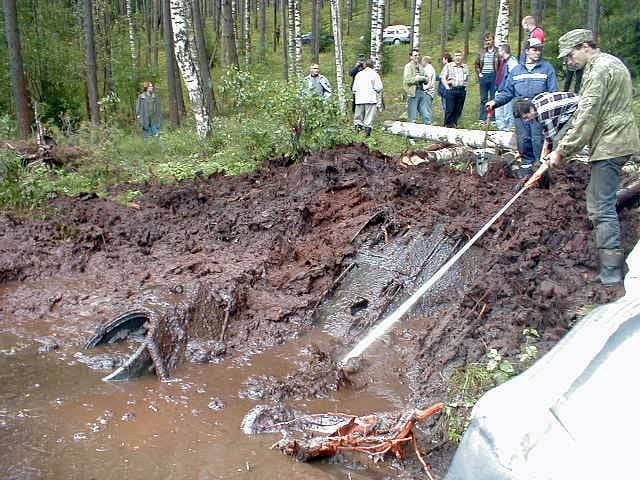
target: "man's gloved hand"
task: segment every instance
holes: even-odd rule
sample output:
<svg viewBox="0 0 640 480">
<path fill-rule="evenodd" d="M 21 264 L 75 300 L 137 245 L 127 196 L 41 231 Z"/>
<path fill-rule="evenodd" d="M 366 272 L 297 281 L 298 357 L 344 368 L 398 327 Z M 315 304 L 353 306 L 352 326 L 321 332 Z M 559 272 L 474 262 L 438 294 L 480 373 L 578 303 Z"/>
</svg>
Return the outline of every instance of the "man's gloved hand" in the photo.
<svg viewBox="0 0 640 480">
<path fill-rule="evenodd" d="M 485 108 L 488 113 L 491 113 L 495 108 L 495 102 L 494 100 L 490 100 L 485 104 Z"/>
<path fill-rule="evenodd" d="M 533 186 L 539 181 L 547 174 L 549 167 L 548 162 L 543 161 L 540 166 L 532 176 L 525 182 L 523 186 L 527 188 L 531 188 Z M 549 180 L 547 177 L 546 183 L 549 184 Z"/>
<path fill-rule="evenodd" d="M 553 150 L 545 159 L 548 164 L 549 168 L 556 168 L 562 165 L 562 164 L 564 160 L 563 156 L 556 150 Z"/>
</svg>

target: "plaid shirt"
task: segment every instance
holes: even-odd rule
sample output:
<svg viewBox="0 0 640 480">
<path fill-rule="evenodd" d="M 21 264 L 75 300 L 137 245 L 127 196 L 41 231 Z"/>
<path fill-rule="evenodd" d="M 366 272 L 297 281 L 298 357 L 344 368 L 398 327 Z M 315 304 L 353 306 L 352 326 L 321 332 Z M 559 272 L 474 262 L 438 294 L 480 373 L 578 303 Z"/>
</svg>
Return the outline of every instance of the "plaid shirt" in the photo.
<svg viewBox="0 0 640 480">
<path fill-rule="evenodd" d="M 448 84 L 450 88 L 455 87 L 467 87 L 469 80 L 469 72 L 467 64 L 462 64 L 458 66 L 453 62 L 449 62 L 442 69 L 440 77 L 444 79 Z"/>
<path fill-rule="evenodd" d="M 576 110 L 581 97 L 571 92 L 545 92 L 537 95 L 532 99 L 532 103 L 537 113 L 537 119 L 542 125 L 545 138 L 550 141 L 568 121 Z"/>
</svg>

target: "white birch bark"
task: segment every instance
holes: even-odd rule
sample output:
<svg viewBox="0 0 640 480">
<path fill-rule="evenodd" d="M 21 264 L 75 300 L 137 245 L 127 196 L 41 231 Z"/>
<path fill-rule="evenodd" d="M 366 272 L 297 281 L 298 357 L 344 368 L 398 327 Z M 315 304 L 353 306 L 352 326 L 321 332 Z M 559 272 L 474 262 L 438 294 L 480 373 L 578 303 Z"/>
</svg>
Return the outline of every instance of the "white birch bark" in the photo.
<svg viewBox="0 0 640 480">
<path fill-rule="evenodd" d="M 176 59 L 189 94 L 193 113 L 195 117 L 197 133 L 203 138 L 208 135 L 210 128 L 210 117 L 203 94 L 203 87 L 198 68 L 197 58 L 192 48 L 195 44 L 192 25 L 190 18 L 190 0 L 170 0 L 170 10 L 175 48 Z"/>
<path fill-rule="evenodd" d="M 377 14 L 376 33 L 376 45 L 377 49 L 376 54 L 376 71 L 381 74 L 383 59 L 383 31 L 385 11 L 385 0 L 378 0 Z"/>
<path fill-rule="evenodd" d="M 405 122 L 393 121 L 388 121 L 384 123 L 386 132 L 415 138 L 419 138 L 441 143 L 468 146 L 474 148 L 482 148 L 484 145 L 485 133 L 483 130 L 473 130 L 450 128 Z M 498 131 L 488 131 L 487 147 L 499 147 L 513 150 L 517 149 L 516 138 L 514 132 Z"/>
<path fill-rule="evenodd" d="M 245 0 L 243 3 L 244 8 L 243 17 L 243 25 L 245 56 L 245 66 L 247 71 L 249 71 L 251 64 L 251 52 L 252 48 L 251 41 L 251 3 L 249 0 Z"/>
<path fill-rule="evenodd" d="M 379 73 L 381 72 L 382 64 L 382 40 L 384 17 L 384 0 L 372 0 L 371 11 L 371 33 L 370 31 L 371 40 L 370 44 L 371 50 L 370 56 L 374 63 L 375 70 Z"/>
<path fill-rule="evenodd" d="M 378 52 L 377 43 L 377 34 L 378 8 L 378 0 L 371 0 L 371 16 L 370 47 L 370 57 L 374 62 L 374 66 L 377 71 L 379 71 L 377 65 L 377 50 Z"/>
<path fill-rule="evenodd" d="M 420 24 L 421 18 L 422 0 L 415 0 L 415 8 L 413 18 L 413 40 L 412 49 L 419 49 L 420 41 Z"/>
<path fill-rule="evenodd" d="M 294 0 L 286 0 L 287 4 L 287 37 L 288 45 L 287 43 L 289 63 L 288 62 L 289 70 L 289 79 L 290 81 L 296 78 L 298 73 L 296 67 L 297 67 L 295 59 L 295 47 L 296 43 L 295 38 L 294 16 L 295 18 L 294 5 Z"/>
<path fill-rule="evenodd" d="M 293 0 L 294 20 L 295 50 L 295 59 L 296 71 L 298 75 L 302 75 L 302 62 L 303 60 L 302 55 L 303 51 L 302 36 L 302 31 L 301 16 L 299 0 Z"/>
<path fill-rule="evenodd" d="M 237 0 L 231 0 L 232 19 L 233 23 L 233 37 L 235 44 L 236 52 L 239 52 L 239 39 L 237 23 L 238 14 L 237 9 Z"/>
<path fill-rule="evenodd" d="M 498 15 L 496 23 L 495 40 L 495 46 L 498 47 L 504 44 L 510 43 L 508 41 L 510 23 L 510 11 L 509 0 L 500 0 Z"/>
<path fill-rule="evenodd" d="M 131 0 L 126 0 L 125 4 L 128 26 L 129 42 L 131 54 L 132 62 L 134 69 L 136 68 L 137 64 L 137 54 L 135 44 L 135 33 L 133 15 Z"/>
<path fill-rule="evenodd" d="M 329 0 L 330 2 L 335 51 L 336 73 L 336 82 L 338 103 L 341 114 L 346 114 L 345 94 L 343 57 L 341 31 L 341 19 L 340 0 Z"/>
</svg>

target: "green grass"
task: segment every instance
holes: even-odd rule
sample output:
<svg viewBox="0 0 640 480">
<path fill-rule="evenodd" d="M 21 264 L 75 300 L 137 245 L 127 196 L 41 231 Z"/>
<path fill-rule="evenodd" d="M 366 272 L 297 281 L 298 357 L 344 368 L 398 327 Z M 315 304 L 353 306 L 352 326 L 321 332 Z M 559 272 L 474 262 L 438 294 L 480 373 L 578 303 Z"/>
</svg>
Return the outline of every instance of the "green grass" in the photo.
<svg viewBox="0 0 640 480">
<path fill-rule="evenodd" d="M 258 59 L 257 35 L 254 34 L 254 51 L 250 74 L 243 73 L 233 78 L 216 63 L 212 75 L 221 115 L 215 118 L 210 138 L 201 139 L 196 135 L 192 117 L 187 117 L 180 129 L 172 130 L 166 121 L 163 125 L 160 144 L 154 142 L 144 143 L 140 133 L 124 120 L 131 99 L 125 99 L 108 118 L 112 123 L 99 129 L 84 126 L 70 136 L 56 135 L 58 143 L 82 147 L 92 154 L 72 167 L 52 170 L 41 164 L 25 167 L 8 150 L 2 153 L 0 168 L 3 184 L 0 193 L 0 208 L 32 209 L 41 205 L 46 199 L 58 194 L 73 195 L 90 191 L 109 197 L 111 187 L 122 183 L 175 182 L 200 174 L 205 176 L 218 172 L 233 174 L 254 170 L 266 159 L 284 155 L 297 157 L 304 151 L 362 140 L 371 148 L 392 155 L 427 144 L 409 145 L 406 138 L 382 133 L 380 126 L 384 120 L 406 120 L 406 101 L 402 89 L 402 70 L 408 59 L 409 45 L 385 45 L 383 76 L 386 110 L 379 115 L 371 138 L 353 134 L 350 113 L 341 120 L 326 110 L 316 116 L 315 109 L 324 109 L 314 104 L 300 105 L 294 91 L 299 82 L 294 79 L 287 86 L 283 79 L 282 45 L 274 52 L 272 46 L 272 10 L 269 11 L 266 55 Z M 348 70 L 359 54 L 369 52 L 369 45 L 362 40 L 367 24 L 365 3 L 359 1 L 347 36 L 346 2 L 344 1 L 343 24 L 346 94 L 350 98 Z M 441 9 L 434 9 L 433 32 L 428 32 L 428 6 L 423 10 L 421 36 L 421 53 L 432 57 L 439 71 Z M 473 73 L 460 124 L 463 128 L 483 128 L 479 120 L 479 89 Z M 321 71 L 335 84 L 334 52 L 332 46 L 320 54 Z M 451 52 L 463 48 L 462 27 L 457 17 L 452 23 L 455 34 L 446 48 Z M 394 2 L 391 23 L 409 25 L 409 10 Z M 156 82 L 165 110 L 168 97 L 165 82 L 162 78 L 164 55 L 158 69 L 148 73 L 161 78 Z M 0 136 L 9 137 L 15 133 L 15 125 L 7 115 L 0 118 Z M 471 33 L 470 52 L 466 61 L 472 71 L 479 33 L 475 28 Z M 301 139 L 292 139 L 292 129 L 304 110 L 305 133 Z M 329 4 L 322 11 L 322 31 L 331 34 Z M 441 126 L 443 115 L 438 96 L 433 102 L 435 124 Z M 303 3 L 303 32 L 310 30 L 310 4 Z M 311 45 L 304 45 L 303 75 L 311 62 Z M 640 119 L 640 98 L 635 97 L 634 114 Z M 212 25 L 208 25 L 209 45 L 213 48 Z"/>
</svg>

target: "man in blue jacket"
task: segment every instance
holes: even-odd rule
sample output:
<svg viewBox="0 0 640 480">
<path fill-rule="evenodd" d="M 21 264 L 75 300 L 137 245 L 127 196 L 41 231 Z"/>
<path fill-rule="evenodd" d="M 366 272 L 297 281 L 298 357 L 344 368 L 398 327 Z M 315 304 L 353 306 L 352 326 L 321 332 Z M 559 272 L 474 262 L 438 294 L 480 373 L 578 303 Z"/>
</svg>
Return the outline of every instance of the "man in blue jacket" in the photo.
<svg viewBox="0 0 640 480">
<path fill-rule="evenodd" d="M 487 109 L 493 109 L 506 104 L 515 98 L 531 99 L 540 93 L 558 91 L 558 84 L 555 70 L 551 64 L 541 58 L 543 44 L 536 38 L 530 38 L 527 42 L 525 51 L 526 55 L 525 63 L 520 63 L 511 71 L 502 88 L 496 95 L 495 100 L 487 102 Z M 518 147 L 522 160 L 518 175 L 523 177 L 533 174 L 532 164 L 540 158 L 544 142 L 544 136 L 541 124 L 536 120 L 531 120 L 516 118 L 515 123 Z"/>
</svg>

